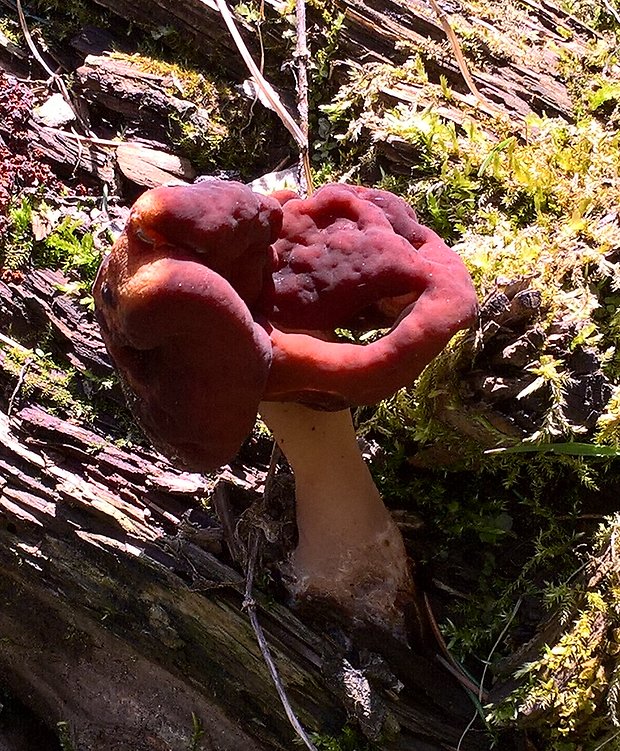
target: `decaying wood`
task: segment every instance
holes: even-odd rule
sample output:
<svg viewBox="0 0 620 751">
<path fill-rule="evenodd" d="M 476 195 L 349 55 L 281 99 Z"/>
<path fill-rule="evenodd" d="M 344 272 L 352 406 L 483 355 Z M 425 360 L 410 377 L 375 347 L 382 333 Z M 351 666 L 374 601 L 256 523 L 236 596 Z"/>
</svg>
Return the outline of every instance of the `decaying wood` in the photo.
<svg viewBox="0 0 620 751">
<path fill-rule="evenodd" d="M 116 158 L 118 167 L 124 176 L 133 183 L 150 188 L 156 187 L 164 184 L 184 184 L 193 181 L 197 173 L 187 159 L 139 144 L 120 144 L 116 151 Z"/>
<path fill-rule="evenodd" d="M 170 76 L 158 76 L 142 71 L 137 64 L 107 56 L 94 56 L 90 55 L 76 72 L 77 81 L 76 92 L 84 97 L 81 109 L 88 102 L 106 110 L 109 116 L 122 117 L 127 126 L 124 140 L 114 140 L 82 134 L 71 128 L 52 127 L 41 114 L 51 96 L 34 112 L 29 124 L 28 138 L 45 160 L 53 165 L 65 177 L 94 178 L 113 187 L 121 176 L 138 186 L 153 187 L 166 183 L 191 182 L 198 174 L 187 158 L 172 153 L 167 143 L 174 132 L 179 136 L 182 127 L 193 128 L 216 137 L 222 134 L 222 127 L 212 122 L 208 112 L 181 98 L 172 96 L 169 92 L 170 87 L 177 86 Z M 132 128 L 140 140 L 131 139 Z M 8 134 L 0 121 L 0 133 Z"/>
<path fill-rule="evenodd" d="M 113 444 L 103 433 L 114 416 L 101 414 L 99 426 L 86 427 L 51 411 L 36 374 L 44 375 L 33 349 L 40 331 L 47 329 L 47 343 L 79 373 L 106 379 L 112 372 L 93 320 L 62 289 L 69 281 L 56 271 L 38 270 L 17 281 L 0 281 L 0 331 L 9 330 L 22 347 L 20 367 L 6 341 L 0 344 L 0 681 L 50 725 L 67 722 L 75 748 L 138 751 L 204 749 L 221 751 L 291 749 L 294 737 L 243 609 L 243 544 L 230 507 L 222 523 L 204 506 L 207 499 L 217 508 L 224 486 L 244 495 L 245 502 L 259 498 L 264 470 L 239 464 L 216 480 L 178 471 L 150 449 Z M 336 734 L 348 716 L 372 739 L 382 736 L 383 749 L 487 749 L 488 741 L 476 723 L 465 733 L 475 710 L 461 686 L 444 670 L 435 656 L 419 655 L 374 634 L 346 634 L 333 624 L 323 632 L 260 591 L 257 610 L 294 709 L 308 730 Z M 116 134 L 100 130 L 96 139 L 54 128 L 32 118 L 29 134 L 42 153 L 67 176 L 89 176 L 113 186 L 121 175 L 142 187 L 195 177 L 194 167 L 166 146 L 168 128 L 182 122 L 210 128 L 209 113 L 184 100 L 181 86 L 169 76 L 148 73 L 130 61 L 104 54 L 100 43 L 93 41 L 78 48 L 90 54 L 76 71 L 76 89 L 90 108 L 124 124 L 133 141 L 119 146 L 105 141 Z M 514 8 L 532 43 L 521 49 L 499 18 L 477 22 L 501 40 L 502 57 L 487 54 L 484 69 L 473 71 L 476 88 L 507 116 L 519 122 L 532 112 L 573 117 L 568 89 L 557 73 L 560 59 L 554 41 L 579 58 L 596 34 L 551 3 L 514 3 Z M 433 103 L 438 113 L 460 124 L 465 118 L 461 105 L 477 106 L 449 52 L 441 25 L 423 0 L 406 3 L 336 0 L 334 8 L 345 13 L 333 81 L 341 84 L 362 66 L 403 63 L 419 46 L 432 49 L 426 67 L 435 83 L 445 75 L 457 104 Z M 236 81 L 247 75 L 213 4 L 192 0 L 170 3 L 97 0 L 120 17 L 149 28 L 173 26 L 207 55 L 211 47 Z M 522 368 L 537 332 L 529 325 L 537 306 L 525 279 L 499 286 L 495 296 L 485 302 L 483 328 L 471 345 L 472 356 Z M 530 426 L 515 424 L 502 413 L 501 403 L 528 387 L 522 376 L 489 378 L 486 366 L 468 376 L 470 398 L 489 407 L 487 416 L 503 435 L 522 436 Z M 380 95 L 393 105 L 427 106 L 423 88 L 404 81 L 385 86 Z M 396 171 L 407 172 L 415 156 L 405 142 L 391 136 L 377 146 Z M 0 67 L 24 70 L 24 51 L 0 37 Z M 465 435 L 473 428 L 465 404 L 460 414 L 448 411 Z M 583 381 L 594 388 L 600 375 L 595 362 Z M 473 24 L 463 2 L 450 5 L 462 14 L 461 25 Z M 502 335 L 510 326 L 522 335 L 504 342 Z M 245 28 L 245 40 L 256 49 L 254 32 Z M 513 749 L 513 737 L 503 739 L 502 749 Z M 274 14 L 275 0 L 267 0 L 267 11 Z M 122 402 L 118 387 L 110 396 Z"/>
<path fill-rule="evenodd" d="M 448 18 L 458 22 L 456 32 L 478 34 L 484 49 L 484 69 L 471 69 L 476 88 L 492 105 L 487 107 L 470 93 L 444 35 L 441 23 L 424 0 L 412 0 L 405 6 L 401 3 L 365 3 L 360 0 L 337 0 L 333 14 L 345 14 L 338 40 L 337 59 L 333 61 L 331 86 L 345 83 L 351 72 L 372 71 L 374 64 L 402 65 L 416 50 L 425 49 L 425 68 L 435 84 L 443 77 L 452 90 L 453 102 L 430 100 L 428 90 L 412 81 L 386 79 L 378 94 L 391 106 L 433 107 L 439 115 L 461 124 L 470 106 L 494 116 L 502 113 L 517 126 L 532 112 L 573 119 L 573 110 L 567 84 L 560 72 L 562 56 L 568 54 L 581 60 L 597 34 L 552 3 L 510 3 L 510 8 L 484 19 L 472 17 L 466 2 L 452 4 Z M 76 71 L 75 91 L 88 105 L 122 121 L 126 139 L 146 139 L 152 151 L 141 172 L 138 158 L 120 170 L 128 179 L 149 187 L 160 181 L 191 180 L 195 173 L 181 155 L 166 154 L 171 132 L 178 139 L 184 127 L 219 136 L 222 128 L 212 121 L 209 112 L 184 99 L 182 84 L 172 74 L 147 72 L 136 59 L 102 53 L 124 43 L 110 34 L 87 30 L 71 44 L 86 57 Z M 215 6 L 198 0 L 180 0 L 171 8 L 150 0 L 139 4 L 116 0 L 97 0 L 101 4 L 124 19 L 152 28 L 173 27 L 186 39 L 195 41 L 198 54 L 204 54 L 205 65 L 212 66 L 212 51 L 217 49 L 218 65 L 240 82 L 249 76 Z M 110 184 L 116 165 L 116 149 L 35 124 L 31 135 L 48 158 L 71 173 L 87 172 Z M 379 152 L 395 172 L 408 173 L 417 156 L 412 146 L 393 134 L 383 137 L 379 131 L 372 134 Z M 246 43 L 259 59 L 259 41 L 251 29 L 241 26 Z M 2 53 L 18 65 L 26 51 L 4 44 Z M 279 40 L 269 42 L 270 54 L 288 54 Z M 270 70 L 278 72 L 285 60 L 268 59 Z M 275 2 L 267 2 L 267 12 L 277 13 Z M 283 79 L 280 83 L 293 89 L 294 80 Z M 170 162 L 161 168 L 161 159 Z"/>
<path fill-rule="evenodd" d="M 182 134 L 182 128 L 190 128 L 215 138 L 223 134 L 223 128 L 214 121 L 209 111 L 192 103 L 183 97 L 183 84 L 170 73 L 158 74 L 148 72 L 135 60 L 107 55 L 88 55 L 83 64 L 76 70 L 77 84 L 76 89 L 86 101 L 122 118 L 122 122 L 139 125 L 141 136 L 162 143 Z"/>
<path fill-rule="evenodd" d="M 472 71 L 476 86 L 495 106 L 516 117 L 523 117 L 532 112 L 571 117 L 572 107 L 567 87 L 557 76 L 560 54 L 553 43 L 582 57 L 588 41 L 597 37 L 595 32 L 553 3 L 528 3 L 527 12 L 523 12 L 522 4 L 510 3 L 514 18 L 507 23 L 498 17 L 482 20 L 468 17 L 467 3 L 451 3 L 450 15 L 462 14 L 468 26 L 483 25 L 496 40 L 501 40 L 502 56 L 493 56 L 492 50 L 487 50 L 485 70 Z M 376 3 L 359 0 L 336 0 L 335 11 L 345 13 L 338 56 L 345 64 L 334 69 L 334 76 L 342 78 L 348 67 L 378 63 L 402 64 L 414 49 L 427 46 L 428 40 L 443 43 L 445 38 L 441 23 L 424 0 L 411 0 L 406 4 L 392 0 Z M 150 27 L 172 25 L 205 50 L 216 44 L 219 58 L 233 76 L 245 75 L 234 46 L 224 33 L 224 27 L 215 5 L 195 0 L 180 0 L 171 9 L 151 0 L 136 4 L 120 0 L 96 0 L 102 5 L 122 17 Z M 434 79 L 444 74 L 452 87 L 466 95 L 468 91 L 451 53 L 447 51 L 429 66 Z M 528 47 L 518 46 L 511 23 L 521 24 L 529 39 Z M 246 29 L 247 43 L 258 50 L 257 39 Z M 265 5 L 273 11 L 277 3 L 269 2 Z M 475 105 L 475 98 L 470 95 L 471 103 Z"/>
<path fill-rule="evenodd" d="M 203 503 L 214 489 L 214 480 L 177 470 L 151 450 L 116 446 L 100 433 L 55 415 L 33 401 L 37 387 L 15 394 L 18 376 L 9 364 L 10 346 L 0 346 L 0 524 L 0 634 L 0 672 L 6 685 L 50 724 L 67 721 L 79 749 L 188 749 L 196 719 L 204 733 L 195 749 L 290 749 L 294 737 L 242 606 L 245 584 L 242 572 L 225 562 L 221 527 Z M 268 599 L 254 588 L 258 613 L 292 705 L 309 731 L 336 732 L 348 715 L 371 737 L 393 734 L 385 749 L 453 749 L 474 710 L 463 688 L 433 659 L 369 634 L 355 647 L 333 625 L 330 633 L 316 633 L 285 607 Z M 49 316 L 52 347 L 61 343 L 78 371 L 110 372 L 97 331 L 82 307 L 58 289 L 66 281 L 56 272 L 40 271 L 17 283 L 0 285 L 0 322 L 20 315 L 27 333 Z M 222 477 L 250 499 L 257 497 L 265 475 L 237 464 Z M 462 749 L 484 748 L 480 730 L 469 733 Z M 12 396 L 12 413 L 7 414 L 8 395 Z"/>
</svg>

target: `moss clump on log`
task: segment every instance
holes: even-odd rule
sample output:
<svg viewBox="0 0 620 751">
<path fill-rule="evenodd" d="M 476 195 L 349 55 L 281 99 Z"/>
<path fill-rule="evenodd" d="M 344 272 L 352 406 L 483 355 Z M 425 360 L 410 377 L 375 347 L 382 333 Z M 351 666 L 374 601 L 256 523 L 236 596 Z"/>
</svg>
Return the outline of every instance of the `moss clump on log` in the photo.
<svg viewBox="0 0 620 751">
<path fill-rule="evenodd" d="M 616 515 L 601 526 L 595 537 L 592 552 L 571 584 L 564 587 L 561 617 L 548 622 L 543 630 L 544 641 L 540 636 L 517 655 L 523 663 L 513 674 L 520 684 L 507 698 L 491 708 L 488 719 L 497 726 L 516 721 L 525 727 L 547 728 L 542 732 L 548 751 L 573 751 L 598 748 L 612 744 L 620 735 L 620 668 L 618 664 L 620 625 L 620 600 L 618 584 L 618 540 L 620 518 Z M 514 656 L 509 662 L 513 666 L 517 663 Z"/>
</svg>

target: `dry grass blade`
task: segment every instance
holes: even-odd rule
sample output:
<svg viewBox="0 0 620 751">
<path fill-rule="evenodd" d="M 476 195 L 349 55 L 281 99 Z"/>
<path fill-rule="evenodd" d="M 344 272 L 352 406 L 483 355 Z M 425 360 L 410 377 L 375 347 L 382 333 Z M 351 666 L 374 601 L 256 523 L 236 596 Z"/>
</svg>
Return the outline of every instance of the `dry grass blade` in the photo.
<svg viewBox="0 0 620 751">
<path fill-rule="evenodd" d="M 427 0 L 437 17 L 451 45 L 460 71 L 470 91 L 480 104 L 496 113 L 503 112 L 491 102 L 480 92 L 475 83 L 463 54 L 457 37 L 446 15 L 435 0 Z"/>
<path fill-rule="evenodd" d="M 308 140 L 302 131 L 283 104 L 274 89 L 266 80 L 255 63 L 237 28 L 233 17 L 225 0 L 216 0 L 217 7 L 224 20 L 231 35 L 251 75 L 264 97 L 280 118 L 282 122 L 297 143 L 302 153 L 308 149 Z M 206 0 L 200 0 L 203 4 L 207 5 Z"/>
<path fill-rule="evenodd" d="M 252 596 L 252 584 L 258 544 L 258 533 L 254 529 L 248 552 L 248 564 L 246 580 L 246 591 L 243 605 L 247 612 L 264 660 L 266 664 L 289 721 L 299 738 L 310 751 L 319 751 L 308 736 L 293 710 L 289 701 L 263 632 L 257 617 L 256 604 Z"/>
</svg>

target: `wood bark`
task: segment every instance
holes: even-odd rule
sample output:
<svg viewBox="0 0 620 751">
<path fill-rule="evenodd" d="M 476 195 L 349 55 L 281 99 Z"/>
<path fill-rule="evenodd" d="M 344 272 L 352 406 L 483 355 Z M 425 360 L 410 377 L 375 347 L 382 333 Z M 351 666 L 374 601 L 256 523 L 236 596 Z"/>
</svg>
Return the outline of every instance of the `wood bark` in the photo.
<svg viewBox="0 0 620 751">
<path fill-rule="evenodd" d="M 177 470 L 151 450 L 116 446 L 91 429 L 56 416 L 36 402 L 37 389 L 26 371 L 39 366 L 26 360 L 17 374 L 5 346 L 0 351 L 0 380 L 5 396 L 0 414 L 0 669 L 1 681 L 50 724 L 66 722 L 77 749 L 112 749 L 290 749 L 294 736 L 243 608 L 245 580 L 224 558 L 221 528 L 201 504 L 213 491 L 214 480 Z M 385 748 L 412 749 L 453 749 L 474 710 L 464 691 L 437 660 L 384 641 L 382 658 L 367 640 L 361 652 L 311 629 L 286 608 L 255 592 L 260 618 L 291 702 L 303 723 L 314 732 L 337 732 L 349 714 L 371 737 L 393 733 Z M 67 281 L 58 272 L 40 271 L 17 283 L 0 284 L 0 321 L 4 325 L 21 311 L 23 325 L 32 327 L 48 319 L 54 338 L 77 369 L 103 374 L 110 371 L 98 332 L 83 310 L 57 289 Z M 254 495 L 263 478 L 261 472 L 238 466 L 218 479 Z M 482 748 L 480 730 L 472 730 L 462 748 Z"/>
<path fill-rule="evenodd" d="M 503 50 L 501 55 L 487 48 L 484 52 L 484 70 L 472 70 L 476 86 L 498 108 L 513 116 L 521 118 L 532 112 L 545 113 L 551 116 L 572 117 L 572 107 L 567 84 L 559 74 L 561 58 L 560 49 L 583 57 L 588 42 L 597 37 L 597 33 L 552 2 L 508 2 L 516 16 L 510 21 L 498 17 L 486 19 L 475 18 L 464 1 L 451 4 L 451 14 L 463 15 L 470 25 L 483 24 L 497 41 L 497 48 Z M 439 20 L 424 0 L 411 0 L 405 4 L 392 0 L 334 0 L 334 13 L 343 12 L 345 18 L 339 38 L 338 57 L 345 64 L 334 66 L 334 77 L 341 83 L 350 68 L 381 63 L 400 65 L 417 49 L 428 47 L 429 40 L 445 43 L 445 35 Z M 203 3 L 199 0 L 180 0 L 173 6 L 152 0 L 138 4 L 120 0 L 96 0 L 100 4 L 121 17 L 149 27 L 171 25 L 203 50 L 216 49 L 219 62 L 235 77 L 248 77 L 237 52 L 227 34 L 214 2 Z M 456 90 L 470 96 L 453 56 L 447 49 L 429 68 L 436 82 L 442 74 Z M 398 100 L 418 99 L 415 86 L 404 84 L 389 92 Z M 512 24 L 524 25 L 530 42 L 526 49 L 518 46 Z M 247 27 L 245 31 L 247 43 L 258 53 L 259 40 Z M 268 11 L 277 13 L 277 2 L 267 0 Z"/>
</svg>

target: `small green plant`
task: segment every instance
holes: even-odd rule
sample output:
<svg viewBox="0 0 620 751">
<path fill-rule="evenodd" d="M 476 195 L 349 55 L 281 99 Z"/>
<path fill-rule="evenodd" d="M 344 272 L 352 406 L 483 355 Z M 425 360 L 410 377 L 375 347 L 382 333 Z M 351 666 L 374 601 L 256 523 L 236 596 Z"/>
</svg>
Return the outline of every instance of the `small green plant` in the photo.
<svg viewBox="0 0 620 751">
<path fill-rule="evenodd" d="M 57 730 L 59 743 L 62 751 L 76 751 L 75 744 L 74 746 L 70 724 L 66 721 L 61 721 L 57 723 Z"/>
<path fill-rule="evenodd" d="M 349 725 L 345 725 L 338 737 L 325 734 L 312 733 L 311 740 L 319 751 L 373 751 L 374 747 L 370 742 L 363 739 L 358 731 Z"/>
<path fill-rule="evenodd" d="M 501 704 L 488 708 L 488 721 L 499 726 L 521 717 L 539 716 L 546 719 L 539 730 L 549 751 L 583 750 L 591 751 L 601 748 L 618 736 L 618 699 L 620 695 L 620 672 L 617 666 L 620 602 L 618 595 L 617 572 L 611 567 L 596 565 L 588 569 L 590 578 L 596 580 L 594 586 L 591 581 L 586 589 L 580 581 L 568 581 L 548 592 L 555 607 L 561 606 L 561 617 L 559 623 L 563 630 L 552 646 L 542 646 L 538 658 L 522 666 L 515 674 L 521 685 Z M 617 547 L 618 518 L 613 518 L 602 524 L 595 539 L 594 554 L 615 555 Z"/>
<path fill-rule="evenodd" d="M 101 254 L 95 247 L 92 233 L 81 231 L 81 222 L 67 217 L 35 248 L 34 259 L 37 266 L 47 266 L 53 268 L 59 268 L 64 272 L 74 272 L 87 288 L 92 285 L 101 260 Z"/>
<path fill-rule="evenodd" d="M 0 267 L 14 271 L 24 269 L 28 264 L 31 258 L 33 238 L 32 233 L 32 209 L 31 202 L 24 197 L 20 202 L 13 205 L 9 211 L 9 228 L 0 238 Z"/>
<path fill-rule="evenodd" d="M 29 268 L 49 268 L 61 270 L 72 277 L 69 283 L 62 288 L 65 293 L 78 296 L 83 304 L 92 307 L 92 298 L 90 292 L 101 258 L 101 253 L 95 246 L 92 233 L 83 230 L 81 221 L 68 216 L 63 219 L 40 240 L 36 240 L 33 231 L 34 214 L 44 215 L 50 208 L 30 197 L 24 197 L 9 210 L 9 228 L 0 244 L 0 267 L 14 271 L 23 271 Z"/>
<path fill-rule="evenodd" d="M 199 744 L 205 733 L 201 719 L 192 711 L 192 734 L 188 748 L 188 751 L 199 751 Z"/>
</svg>

